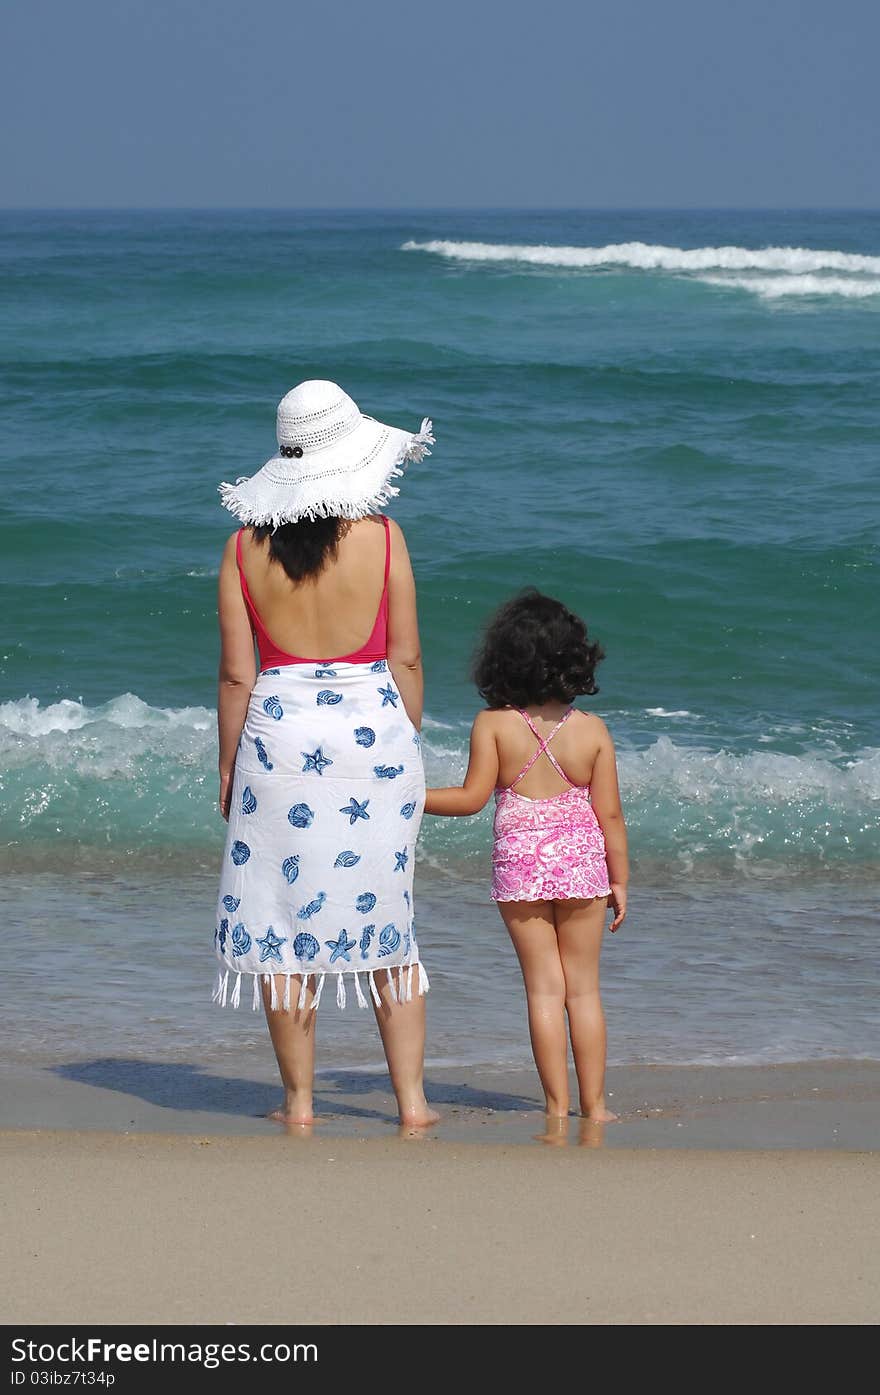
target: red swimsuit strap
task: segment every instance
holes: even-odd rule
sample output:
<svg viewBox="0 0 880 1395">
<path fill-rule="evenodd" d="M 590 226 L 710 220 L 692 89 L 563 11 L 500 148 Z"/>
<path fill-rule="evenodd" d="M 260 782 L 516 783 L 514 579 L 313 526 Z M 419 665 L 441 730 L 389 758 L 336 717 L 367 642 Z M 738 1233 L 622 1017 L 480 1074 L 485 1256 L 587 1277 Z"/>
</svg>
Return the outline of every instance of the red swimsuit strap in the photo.
<svg viewBox="0 0 880 1395">
<path fill-rule="evenodd" d="M 357 650 L 350 654 L 329 659 L 295 656 L 277 646 L 268 633 L 251 597 L 242 563 L 242 536 L 245 530 L 240 528 L 236 540 L 236 558 L 242 592 L 257 638 L 262 668 L 304 663 L 355 662 L 385 657 L 387 644 L 388 592 L 391 558 L 391 543 L 389 521 L 386 516 L 381 515 L 385 531 L 385 552 L 383 589 L 375 621 L 368 640 Z"/>
</svg>

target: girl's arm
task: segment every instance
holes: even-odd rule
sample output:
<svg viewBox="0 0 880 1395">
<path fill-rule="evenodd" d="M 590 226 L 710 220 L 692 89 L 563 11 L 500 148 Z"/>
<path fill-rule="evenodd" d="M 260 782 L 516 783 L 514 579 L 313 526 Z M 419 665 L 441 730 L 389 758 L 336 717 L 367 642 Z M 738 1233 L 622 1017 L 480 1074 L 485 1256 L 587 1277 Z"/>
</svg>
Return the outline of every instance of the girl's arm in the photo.
<svg viewBox="0 0 880 1395">
<path fill-rule="evenodd" d="M 614 932 L 622 923 L 626 915 L 627 891 L 629 868 L 626 829 L 620 799 L 616 761 L 613 741 L 605 725 L 601 723 L 602 735 L 590 782 L 591 801 L 604 836 L 611 892 L 610 901 L 615 916 L 609 929 Z"/>
<path fill-rule="evenodd" d="M 388 585 L 388 617 L 387 650 L 389 668 L 402 698 L 408 716 L 418 731 L 422 725 L 424 686 L 417 615 L 415 582 L 403 533 L 395 522 L 389 521 L 391 537 L 391 562 Z"/>
<path fill-rule="evenodd" d="M 483 711 L 476 718 L 471 731 L 469 766 L 462 786 L 427 790 L 425 809 L 427 813 L 442 815 L 469 815 L 479 812 L 485 805 L 497 784 L 499 769 L 499 761 L 491 712 Z"/>
<path fill-rule="evenodd" d="M 221 565 L 218 590 L 218 612 L 221 640 L 221 653 L 218 678 L 218 719 L 220 784 L 219 803 L 222 816 L 228 819 L 235 759 L 256 675 L 256 665 L 253 636 L 240 582 L 236 559 L 236 534 L 226 544 Z"/>
</svg>

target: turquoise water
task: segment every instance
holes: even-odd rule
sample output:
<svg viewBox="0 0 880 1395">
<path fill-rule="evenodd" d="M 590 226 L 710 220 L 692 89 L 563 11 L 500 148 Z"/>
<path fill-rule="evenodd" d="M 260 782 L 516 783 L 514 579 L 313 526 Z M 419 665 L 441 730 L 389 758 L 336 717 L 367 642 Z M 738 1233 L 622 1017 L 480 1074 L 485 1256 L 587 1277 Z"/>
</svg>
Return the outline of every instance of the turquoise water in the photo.
<svg viewBox="0 0 880 1395">
<path fill-rule="evenodd" d="M 878 880 L 880 736 L 877 701 L 877 466 L 880 422 L 880 214 L 426 213 L 412 214 L 0 214 L 0 303 L 3 637 L 0 647 L 0 824 L 6 867 L 40 876 L 152 878 L 212 867 L 223 840 L 214 805 L 215 588 L 218 558 L 231 521 L 218 504 L 217 483 L 257 469 L 272 451 L 276 400 L 302 377 L 337 379 L 368 413 L 406 427 L 432 416 L 438 441 L 433 456 L 410 470 L 392 512 L 407 531 L 417 576 L 428 685 L 425 751 L 430 779 L 443 782 L 462 771 L 474 698 L 466 677 L 472 642 L 491 607 L 526 581 L 560 596 L 582 613 L 607 652 L 595 705 L 617 738 L 639 888 L 650 898 L 700 883 L 704 922 L 756 884 L 774 886 L 774 912 L 802 926 L 804 886 L 870 889 Z M 477 889 L 486 875 L 487 816 L 473 821 L 426 821 L 421 856 L 426 898 L 461 877 Z M 845 1044 L 820 1024 L 795 1050 L 843 1052 Z M 854 961 L 875 953 L 876 921 L 860 913 Z M 853 1053 L 880 1049 L 875 1024 L 857 1016 Z M 686 1052 L 698 1057 L 706 1003 L 687 1017 Z M 457 959 L 467 937 L 451 926 L 433 952 Z M 738 935 L 734 969 L 760 953 L 760 936 Z M 745 1017 L 711 1051 L 732 1056 Z M 650 1039 L 634 1036 L 630 1054 L 651 1057 Z M 830 1001 L 848 1011 L 839 985 Z"/>
</svg>

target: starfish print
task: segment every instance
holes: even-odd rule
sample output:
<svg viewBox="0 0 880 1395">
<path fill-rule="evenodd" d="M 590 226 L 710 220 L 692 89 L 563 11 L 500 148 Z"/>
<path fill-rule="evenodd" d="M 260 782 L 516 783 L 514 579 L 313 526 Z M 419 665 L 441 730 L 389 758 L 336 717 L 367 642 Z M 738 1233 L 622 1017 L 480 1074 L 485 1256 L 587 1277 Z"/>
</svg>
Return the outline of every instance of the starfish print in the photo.
<svg viewBox="0 0 880 1395">
<path fill-rule="evenodd" d="M 370 816 L 366 811 L 369 803 L 369 799 L 364 800 L 361 804 L 353 795 L 350 799 L 349 805 L 343 807 L 338 811 L 350 815 L 350 825 L 354 825 L 358 819 L 369 820 Z"/>
<path fill-rule="evenodd" d="M 408 859 L 408 853 L 405 848 L 404 850 L 395 852 L 395 857 L 396 861 L 394 871 L 400 870 L 405 871 Z"/>
<path fill-rule="evenodd" d="M 261 946 L 260 955 L 260 962 L 262 963 L 269 959 L 274 959 L 280 963 L 282 958 L 280 951 L 280 946 L 286 943 L 286 937 L 278 937 L 270 925 L 264 938 L 258 938 L 256 943 Z"/>
<path fill-rule="evenodd" d="M 349 951 L 355 947 L 357 941 L 348 938 L 347 932 L 344 928 L 340 933 L 338 940 L 334 941 L 332 940 L 325 941 L 325 946 L 331 950 L 330 963 L 334 963 L 339 958 L 343 958 L 346 962 L 350 962 L 350 955 Z"/>
<path fill-rule="evenodd" d="M 379 688 L 376 690 L 383 698 L 382 706 L 383 708 L 390 703 L 395 709 L 399 695 L 389 682 L 385 687 Z"/>
<path fill-rule="evenodd" d="M 314 771 L 323 776 L 324 769 L 334 763 L 332 760 L 324 755 L 320 746 L 312 753 L 301 752 L 306 762 L 303 768 L 303 772 Z"/>
</svg>

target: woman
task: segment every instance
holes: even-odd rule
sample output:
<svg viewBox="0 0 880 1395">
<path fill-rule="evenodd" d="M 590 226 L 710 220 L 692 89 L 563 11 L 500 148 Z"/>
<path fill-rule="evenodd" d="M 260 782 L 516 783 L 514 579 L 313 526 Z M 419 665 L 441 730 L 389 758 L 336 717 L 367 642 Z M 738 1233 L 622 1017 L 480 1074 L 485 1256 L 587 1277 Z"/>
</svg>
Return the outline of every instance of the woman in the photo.
<svg viewBox="0 0 880 1395">
<path fill-rule="evenodd" d="M 286 1096 L 272 1118 L 298 1124 L 311 1123 L 316 1012 L 330 975 L 341 1008 L 352 990 L 360 1007 L 372 998 L 402 1122 L 422 1126 L 439 1117 L 428 1108 L 423 1091 L 424 995 L 428 987 L 413 928 L 412 880 L 415 847 L 424 805 L 424 777 L 420 749 L 423 686 L 413 577 L 402 530 L 376 511 L 399 491 L 391 482 L 408 460 L 420 460 L 433 442 L 429 420 L 413 435 L 365 418 L 351 399 L 333 382 L 306 381 L 284 396 L 277 414 L 278 451 L 254 477 L 219 486 L 224 504 L 246 525 L 228 540 L 219 575 L 219 614 L 222 646 L 218 698 L 220 808 L 229 825 L 220 881 L 215 946 L 221 965 L 215 1000 L 237 1006 L 252 982 L 252 1006 L 263 1002 Z"/>
</svg>

